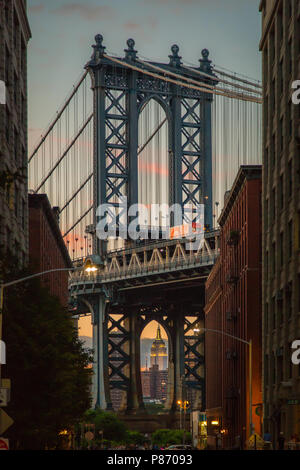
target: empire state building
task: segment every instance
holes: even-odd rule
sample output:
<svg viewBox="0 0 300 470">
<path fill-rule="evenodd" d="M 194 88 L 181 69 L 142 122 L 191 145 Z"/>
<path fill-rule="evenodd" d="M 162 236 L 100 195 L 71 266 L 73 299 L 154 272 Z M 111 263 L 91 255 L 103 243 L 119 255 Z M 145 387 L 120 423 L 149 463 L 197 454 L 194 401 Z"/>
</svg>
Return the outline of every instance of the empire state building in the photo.
<svg viewBox="0 0 300 470">
<path fill-rule="evenodd" d="M 165 343 L 161 336 L 160 326 L 158 325 L 156 337 L 151 347 L 150 359 L 150 363 L 151 367 L 154 365 L 158 365 L 158 369 L 161 370 L 166 370 L 167 368 L 167 349 L 165 345 Z"/>
</svg>

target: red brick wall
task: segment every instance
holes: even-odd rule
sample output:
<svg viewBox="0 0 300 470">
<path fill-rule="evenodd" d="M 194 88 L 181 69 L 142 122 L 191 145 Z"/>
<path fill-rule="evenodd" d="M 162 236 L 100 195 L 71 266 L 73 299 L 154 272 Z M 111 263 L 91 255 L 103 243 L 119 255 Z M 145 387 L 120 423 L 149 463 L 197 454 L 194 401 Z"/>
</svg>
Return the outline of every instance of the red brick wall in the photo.
<svg viewBox="0 0 300 470">
<path fill-rule="evenodd" d="M 30 261 L 35 272 L 40 272 L 52 269 L 68 267 L 56 237 L 52 230 L 42 205 L 29 208 L 29 255 Z M 68 299 L 68 271 L 64 272 L 57 272 L 41 276 L 42 283 L 49 288 L 51 294 L 59 298 L 62 305 L 66 306 Z"/>
<path fill-rule="evenodd" d="M 262 403 L 261 386 L 261 230 L 261 178 L 255 179 L 245 179 L 236 194 L 231 208 L 226 217 L 222 222 L 220 240 L 221 251 L 218 262 L 212 271 L 206 283 L 206 299 L 205 316 L 206 328 L 222 330 L 228 334 L 247 340 L 252 339 L 253 345 L 253 398 L 252 403 Z M 230 447 L 234 445 L 236 436 L 241 436 L 243 441 L 249 436 L 249 417 L 248 346 L 234 339 L 207 331 L 205 352 L 206 356 L 206 385 L 208 425 L 208 433 L 213 434 L 214 430 L 210 423 L 211 418 L 220 420 L 220 428 L 224 428 L 223 441 L 223 447 Z M 235 246 L 228 245 L 227 240 L 232 230 L 239 231 L 239 239 Z M 255 407 L 253 407 L 253 418 L 256 432 L 261 432 L 260 425 L 260 419 L 255 413 Z M 228 319 L 231 312 L 232 319 Z"/>
</svg>

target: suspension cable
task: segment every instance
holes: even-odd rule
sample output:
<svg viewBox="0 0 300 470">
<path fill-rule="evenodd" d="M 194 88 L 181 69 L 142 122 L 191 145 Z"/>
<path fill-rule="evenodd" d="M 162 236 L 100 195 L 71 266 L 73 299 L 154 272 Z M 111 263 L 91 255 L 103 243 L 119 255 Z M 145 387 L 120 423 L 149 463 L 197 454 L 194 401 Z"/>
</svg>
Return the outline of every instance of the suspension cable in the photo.
<svg viewBox="0 0 300 470">
<path fill-rule="evenodd" d="M 161 80 L 175 84 L 175 85 L 197 90 L 206 93 L 219 95 L 224 96 L 231 98 L 241 99 L 243 100 L 250 101 L 258 103 L 262 103 L 262 99 L 257 98 L 237 93 L 232 93 L 225 91 L 224 92 L 202 88 L 199 86 L 194 85 L 180 81 L 177 81 L 167 77 L 145 70 L 116 58 L 103 54 L 103 58 L 104 57 L 123 66 L 130 68 L 133 70 L 152 76 Z"/>
</svg>

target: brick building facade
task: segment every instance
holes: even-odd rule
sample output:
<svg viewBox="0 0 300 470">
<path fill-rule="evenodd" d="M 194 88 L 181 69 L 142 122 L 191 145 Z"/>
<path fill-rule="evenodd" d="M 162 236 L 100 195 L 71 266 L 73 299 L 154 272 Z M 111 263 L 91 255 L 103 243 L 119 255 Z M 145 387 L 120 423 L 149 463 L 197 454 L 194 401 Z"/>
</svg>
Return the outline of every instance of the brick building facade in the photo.
<svg viewBox="0 0 300 470">
<path fill-rule="evenodd" d="M 263 67 L 263 356 L 264 431 L 270 433 L 275 445 L 280 432 L 284 433 L 285 439 L 289 440 L 294 434 L 300 435 L 300 367 L 291 361 L 293 340 L 300 340 L 300 155 L 300 105 L 292 102 L 293 82 L 300 79 L 300 0 L 263 0 L 259 3 L 262 14 L 262 35 L 260 45 Z"/>
<path fill-rule="evenodd" d="M 261 432 L 261 415 L 262 405 L 261 372 L 262 367 L 261 348 L 261 166 L 241 166 L 227 199 L 219 219 L 220 231 L 220 255 L 206 282 L 205 328 L 217 330 L 247 341 L 252 340 L 253 346 L 252 401 L 254 405 L 252 414 L 256 432 Z M 224 448 L 232 448 L 240 441 L 243 446 L 249 435 L 249 381 L 248 358 L 249 350 L 247 345 L 233 338 L 215 332 L 205 331 L 206 382 L 206 407 L 208 430 L 208 445 L 215 446 L 216 433 L 222 431 L 222 444 Z M 213 425 L 212 421 L 219 424 Z"/>
<path fill-rule="evenodd" d="M 72 263 L 62 237 L 58 222 L 57 211 L 51 207 L 47 195 L 43 194 L 29 194 L 28 198 L 29 212 L 29 257 L 30 263 L 36 272 L 41 272 L 52 269 L 61 268 L 72 268 Z M 49 273 L 41 277 L 42 283 L 49 288 L 51 294 L 59 298 L 62 305 L 66 306 L 68 301 L 68 271 Z"/>
<path fill-rule="evenodd" d="M 6 255 L 16 259 L 20 268 L 26 264 L 28 253 L 28 219 L 27 196 L 27 56 L 27 44 L 31 35 L 26 13 L 26 2 L 22 0 L 6 0 L 0 2 L 0 80 L 5 83 L 6 104 L 0 104 L 0 254 L 3 259 Z"/>
</svg>

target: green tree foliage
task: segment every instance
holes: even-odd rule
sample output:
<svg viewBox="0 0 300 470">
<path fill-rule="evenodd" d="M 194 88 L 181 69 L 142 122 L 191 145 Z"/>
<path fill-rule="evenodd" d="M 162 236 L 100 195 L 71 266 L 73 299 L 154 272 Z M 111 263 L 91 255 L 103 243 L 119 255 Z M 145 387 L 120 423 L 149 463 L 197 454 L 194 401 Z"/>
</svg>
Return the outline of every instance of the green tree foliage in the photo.
<svg viewBox="0 0 300 470">
<path fill-rule="evenodd" d="M 87 411 L 85 415 L 85 422 L 95 424 L 95 433 L 97 437 L 99 435 L 99 431 L 103 431 L 103 439 L 116 441 L 117 442 L 125 442 L 127 435 L 127 431 L 125 423 L 120 420 L 114 413 L 110 412 L 106 412 L 98 408 L 91 410 Z"/>
<path fill-rule="evenodd" d="M 148 414 L 158 414 L 163 412 L 164 410 L 164 404 L 152 403 L 147 403 L 145 406 L 145 408 Z"/>
<path fill-rule="evenodd" d="M 126 438 L 125 440 L 126 444 L 133 445 L 142 445 L 144 444 L 146 440 L 144 434 L 140 433 L 141 432 L 135 431 L 127 430 L 126 434 Z"/>
<path fill-rule="evenodd" d="M 160 447 L 165 447 L 168 445 L 178 444 L 182 444 L 184 431 L 182 430 L 162 429 L 160 429 L 155 431 L 152 435 L 152 444 L 156 444 Z M 191 435 L 190 433 L 186 431 L 185 434 L 185 443 L 190 445 L 191 441 Z"/>
<path fill-rule="evenodd" d="M 3 317 L 3 336 L 7 350 L 7 365 L 2 368 L 2 377 L 11 378 L 11 400 L 6 410 L 15 422 L 6 433 L 15 448 L 28 449 L 37 449 L 52 448 L 56 446 L 58 433 L 64 429 L 71 429 L 82 417 L 91 404 L 90 392 L 91 370 L 87 367 L 91 360 L 90 355 L 79 340 L 70 315 L 66 309 L 61 306 L 58 300 L 50 295 L 47 289 L 41 286 L 39 279 L 34 279 L 5 289 L 5 299 Z M 11 273 L 5 275 L 5 281 L 19 278 L 30 273 Z"/>
</svg>

